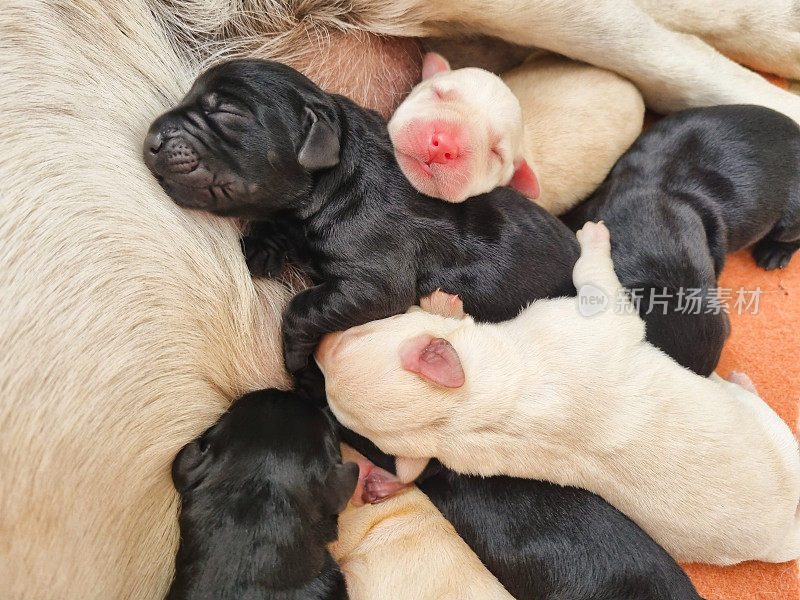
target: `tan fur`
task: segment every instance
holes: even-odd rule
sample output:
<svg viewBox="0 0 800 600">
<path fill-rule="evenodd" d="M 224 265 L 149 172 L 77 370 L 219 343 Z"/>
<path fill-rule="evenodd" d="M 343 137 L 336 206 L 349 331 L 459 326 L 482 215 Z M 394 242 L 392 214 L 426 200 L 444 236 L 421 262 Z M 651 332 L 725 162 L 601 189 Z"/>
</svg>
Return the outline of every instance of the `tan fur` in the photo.
<svg viewBox="0 0 800 600">
<path fill-rule="evenodd" d="M 330 546 L 330 551 L 342 568 L 351 600 L 513 600 L 511 596 L 488 570 L 422 491 L 412 486 L 378 504 L 355 507 L 351 503 L 339 517 L 339 540 Z M 343 461 L 356 461 L 361 455 L 343 444 Z"/>
<path fill-rule="evenodd" d="M 330 407 L 344 425 L 369 438 L 384 452 L 414 459 L 408 465 L 398 458 L 398 476 L 415 476 L 430 456 L 459 472 L 482 475 L 506 475 L 547 480 L 594 491 L 629 516 L 678 560 L 730 564 L 746 560 L 784 561 L 800 557 L 800 456 L 796 439 L 783 421 L 755 394 L 715 376 L 709 380 L 686 370 L 644 340 L 644 323 L 624 300 L 621 314 L 614 311 L 622 289 L 613 270 L 606 228 L 604 240 L 593 236 L 588 224 L 581 233 L 582 254 L 573 271 L 576 289 L 602 293 L 612 300 L 606 310 L 589 317 L 580 315 L 576 298 L 536 301 L 514 320 L 499 324 L 476 324 L 471 318 L 453 319 L 414 309 L 402 315 L 349 330 L 329 354 L 320 356 Z M 456 349 L 467 379 L 461 388 L 447 388 L 402 369 L 400 354 L 404 342 L 423 333 L 447 340 Z"/>
<path fill-rule="evenodd" d="M 644 102 L 640 94 L 630 82 L 616 74 L 587 64 L 552 55 L 538 55 L 519 67 L 502 75 L 502 79 L 518 99 L 523 111 L 525 156 L 539 178 L 542 195 L 535 201 L 553 214 L 562 214 L 584 199 L 599 186 L 617 160 L 641 133 L 644 116 Z"/>
<path fill-rule="evenodd" d="M 753 2 L 749 0 L 636 0 L 637 4 L 661 24 L 673 30 L 696 35 L 727 56 L 752 68 L 795 79 L 800 78 L 800 3 L 796 0 L 771 0 L 767 2 Z"/>
<path fill-rule="evenodd" d="M 600 56 L 585 25 L 540 27 L 537 16 L 522 13 L 504 0 L 491 11 L 476 3 L 369 0 L 336 3 L 329 0 L 6 0 L 0 7 L 0 309 L 0 422 L 4 431 L 0 444 L 0 576 L 4 598 L 157 598 L 168 588 L 177 538 L 177 499 L 168 476 L 171 459 L 182 444 L 207 427 L 238 393 L 255 387 L 290 384 L 281 367 L 277 337 L 278 317 L 289 292 L 275 282 L 250 280 L 238 248 L 238 231 L 228 222 L 176 209 L 144 169 L 139 156 L 141 140 L 150 120 L 181 97 L 201 67 L 225 57 L 249 55 L 277 58 L 301 68 L 330 89 L 364 94 L 358 98 L 386 114 L 415 77 L 414 43 L 402 42 L 398 61 L 395 44 L 364 33 L 416 36 L 463 31 L 445 22 L 467 20 L 466 27 L 535 44 L 541 30 L 541 45 L 580 49 L 578 59 Z M 661 62 L 644 53 L 634 63 L 631 78 L 646 87 L 653 104 L 666 107 L 747 99 L 764 90 L 737 76 L 705 79 L 694 76 L 717 71 L 715 59 L 697 69 L 684 55 L 663 77 L 668 94 L 659 102 Z M 624 71 L 636 44 L 666 47 L 644 27 L 631 43 L 601 60 L 604 67 Z M 560 31 L 561 44 L 546 42 Z M 766 93 L 768 106 L 779 101 Z"/>
</svg>

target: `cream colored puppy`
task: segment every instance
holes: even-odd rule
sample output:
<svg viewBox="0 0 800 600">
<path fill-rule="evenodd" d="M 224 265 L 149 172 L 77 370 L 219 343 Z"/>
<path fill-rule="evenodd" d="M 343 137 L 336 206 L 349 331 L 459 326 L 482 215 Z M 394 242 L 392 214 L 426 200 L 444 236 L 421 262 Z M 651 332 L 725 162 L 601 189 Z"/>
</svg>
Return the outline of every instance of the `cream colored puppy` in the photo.
<svg viewBox="0 0 800 600">
<path fill-rule="evenodd" d="M 587 197 L 600 185 L 618 159 L 640 135 L 643 125 L 645 108 L 642 96 L 632 83 L 615 73 L 556 55 L 539 53 L 522 65 L 502 75 L 502 80 L 520 101 L 523 113 L 525 156 L 538 176 L 541 190 L 536 202 L 553 214 L 563 214 Z"/>
<path fill-rule="evenodd" d="M 399 165 L 413 186 L 425 194 L 456 203 L 503 185 L 510 185 L 555 214 L 563 213 L 590 194 L 603 180 L 615 162 L 641 132 L 644 114 L 644 101 L 634 85 L 612 72 L 557 56 L 537 54 L 524 64 L 501 77 L 477 68 L 450 69 L 446 60 L 436 53 L 425 55 L 422 80 L 398 108 L 389 123 L 389 130 Z"/>
<path fill-rule="evenodd" d="M 800 495 L 800 457 L 796 440 L 784 422 L 755 394 L 715 376 L 709 380 L 690 372 L 644 340 L 644 324 L 627 301 L 613 269 L 607 228 L 590 222 L 579 234 L 582 252 L 572 274 L 579 297 L 536 301 L 511 322 L 478 325 L 470 318 L 449 318 L 417 310 L 326 337 L 316 355 L 324 372 L 330 406 L 341 423 L 374 441 L 383 451 L 398 456 L 398 474 L 407 481 L 416 476 L 430 456 L 458 472 L 483 475 L 506 475 L 547 480 L 596 492 L 635 521 L 678 560 L 730 564 L 752 559 L 780 562 L 800 557 L 800 523 L 797 512 Z"/>
<path fill-rule="evenodd" d="M 488 570 L 424 493 L 414 486 L 409 486 L 380 504 L 361 504 L 356 497 L 339 517 L 339 538 L 329 549 L 344 573 L 350 600 L 514 600 L 511 596 Z M 366 459 L 349 447 L 342 445 L 343 460 L 358 463 L 363 473 Z M 364 487 L 361 481 L 357 493 Z"/>
<path fill-rule="evenodd" d="M 422 80 L 396 110 L 388 126 L 398 163 L 409 181 L 422 193 L 452 202 L 461 202 L 472 196 L 487 192 L 500 185 L 510 185 L 532 199 L 539 198 L 539 186 L 536 176 L 526 160 L 523 115 L 519 101 L 498 76 L 476 67 L 451 70 L 446 60 L 436 53 L 428 53 L 423 61 Z"/>
</svg>

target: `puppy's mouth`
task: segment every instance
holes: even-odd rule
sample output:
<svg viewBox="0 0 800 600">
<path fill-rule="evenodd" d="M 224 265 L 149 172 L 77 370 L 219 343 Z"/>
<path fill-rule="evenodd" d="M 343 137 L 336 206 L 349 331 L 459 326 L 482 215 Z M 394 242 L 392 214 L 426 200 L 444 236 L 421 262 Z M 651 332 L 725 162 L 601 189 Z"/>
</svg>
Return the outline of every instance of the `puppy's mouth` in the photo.
<svg viewBox="0 0 800 600">
<path fill-rule="evenodd" d="M 467 176 L 458 172 L 450 166 L 445 166 L 434 163 L 429 163 L 423 158 L 397 150 L 396 155 L 399 166 L 406 177 L 418 191 L 429 196 L 453 202 L 463 201 L 466 197 L 463 191 Z"/>
<path fill-rule="evenodd" d="M 210 166 L 208 160 L 203 158 L 196 148 L 195 143 L 181 132 L 172 132 L 166 136 L 160 132 L 148 134 L 144 147 L 144 161 L 156 179 L 171 198 L 180 206 L 185 208 L 218 211 L 224 211 L 234 204 L 236 196 L 241 193 L 243 186 L 230 174 L 226 178 L 217 174 L 217 169 Z"/>
<path fill-rule="evenodd" d="M 366 504 L 377 504 L 387 499 L 401 490 L 410 487 L 413 483 L 405 484 L 395 475 L 375 465 L 366 458 L 360 457 L 356 462 L 359 467 L 359 478 L 351 502 L 356 507 Z"/>
</svg>

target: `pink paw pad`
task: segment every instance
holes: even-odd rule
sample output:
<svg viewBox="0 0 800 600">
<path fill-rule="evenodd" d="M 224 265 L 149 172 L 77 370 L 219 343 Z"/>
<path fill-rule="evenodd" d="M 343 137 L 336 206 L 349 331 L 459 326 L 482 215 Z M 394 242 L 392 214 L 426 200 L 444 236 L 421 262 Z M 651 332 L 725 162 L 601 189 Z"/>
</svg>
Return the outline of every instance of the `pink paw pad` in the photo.
<svg viewBox="0 0 800 600">
<path fill-rule="evenodd" d="M 596 248 L 610 247 L 610 237 L 609 230 L 602 221 L 596 223 L 592 222 L 587 222 L 576 234 L 581 245 L 590 246 Z"/>
<path fill-rule="evenodd" d="M 754 394 L 758 394 L 757 390 L 754 384 L 750 378 L 745 373 L 736 371 L 732 371 L 727 380 L 730 382 L 738 385 L 744 389 Z"/>
<path fill-rule="evenodd" d="M 426 312 L 450 318 L 462 319 L 467 316 L 464 310 L 462 300 L 456 295 L 449 294 L 440 290 L 436 291 L 421 299 L 420 306 Z"/>
</svg>

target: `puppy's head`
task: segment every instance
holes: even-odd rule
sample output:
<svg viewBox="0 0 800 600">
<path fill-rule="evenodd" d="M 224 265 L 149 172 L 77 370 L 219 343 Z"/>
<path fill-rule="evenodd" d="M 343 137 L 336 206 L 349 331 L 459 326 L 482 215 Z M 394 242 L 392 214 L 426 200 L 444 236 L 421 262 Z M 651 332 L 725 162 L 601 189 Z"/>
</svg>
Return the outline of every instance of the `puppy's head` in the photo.
<svg viewBox="0 0 800 600">
<path fill-rule="evenodd" d="M 243 573 L 251 572 L 265 578 L 284 569 L 286 574 L 277 584 L 298 583 L 320 569 L 325 560 L 325 545 L 336 538 L 336 519 L 355 490 L 359 469 L 354 463 L 342 464 L 338 438 L 328 417 L 293 393 L 274 390 L 267 390 L 249 394 L 236 401 L 217 423 L 179 452 L 172 466 L 173 481 L 182 498 L 180 521 L 182 542 L 178 560 L 201 555 L 212 564 L 229 565 L 221 572 L 229 572 L 239 566 Z"/>
<path fill-rule="evenodd" d="M 344 426 L 368 438 L 384 452 L 405 457 L 434 457 L 441 436 L 446 436 L 451 429 L 453 419 L 466 405 L 486 367 L 485 355 L 491 352 L 471 318 L 456 319 L 428 313 L 418 308 L 412 308 L 407 313 L 325 336 L 315 353 L 316 360 L 325 376 L 328 401 L 333 413 Z"/>
<path fill-rule="evenodd" d="M 178 106 L 160 117 L 152 124 L 145 140 L 143 153 L 146 164 L 173 200 L 183 207 L 207 210 L 225 216 L 264 218 L 276 211 L 292 207 L 310 191 L 313 172 L 338 165 L 340 132 L 335 106 L 330 97 L 297 71 L 279 63 L 257 60 L 235 60 L 212 67 L 200 76 Z"/>
<path fill-rule="evenodd" d="M 425 58 L 422 83 L 416 86 L 397 110 L 389 123 L 389 130 L 399 165 L 410 182 L 424 194 L 453 202 L 459 202 L 503 185 L 511 185 L 527 196 L 535 199 L 539 194 L 538 180 L 524 158 L 524 123 L 519 101 L 498 76 L 475 67 L 451 71 L 445 59 L 431 52 Z"/>
</svg>

